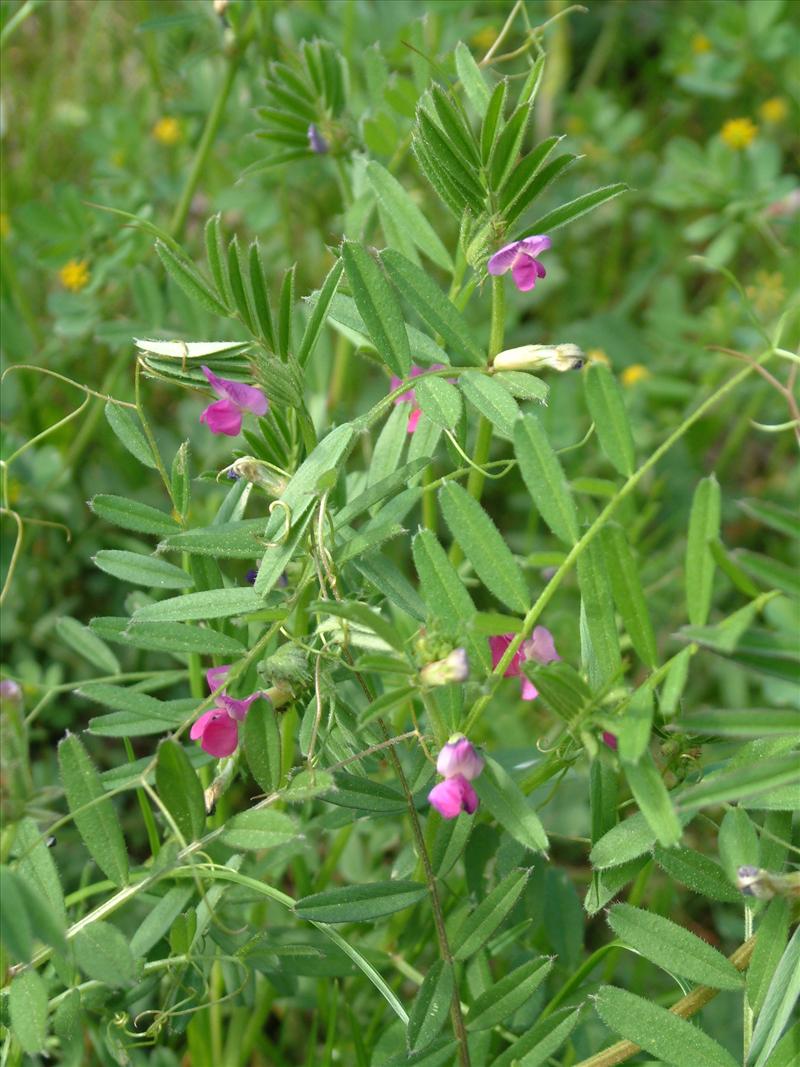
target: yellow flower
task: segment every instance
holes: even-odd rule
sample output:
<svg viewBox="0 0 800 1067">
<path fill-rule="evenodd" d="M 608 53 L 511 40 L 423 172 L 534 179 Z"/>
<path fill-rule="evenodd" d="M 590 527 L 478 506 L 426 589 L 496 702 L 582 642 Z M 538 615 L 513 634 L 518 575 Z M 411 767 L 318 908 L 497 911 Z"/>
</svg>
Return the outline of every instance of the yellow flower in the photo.
<svg viewBox="0 0 800 1067">
<path fill-rule="evenodd" d="M 691 38 L 691 46 L 692 52 L 699 55 L 700 54 L 708 53 L 712 48 L 711 42 L 705 34 L 697 33 Z"/>
<path fill-rule="evenodd" d="M 78 292 L 84 288 L 88 283 L 90 279 L 90 274 L 87 260 L 78 260 L 72 259 L 65 264 L 59 271 L 59 277 L 62 284 L 65 288 L 73 292 Z"/>
<path fill-rule="evenodd" d="M 722 140 L 733 150 L 743 150 L 750 146 L 757 134 L 758 128 L 747 116 L 726 121 L 721 131 Z"/>
<path fill-rule="evenodd" d="M 587 359 L 590 363 L 595 362 L 601 363 L 607 366 L 611 366 L 611 360 L 603 348 L 594 348 L 587 350 L 586 355 Z"/>
<path fill-rule="evenodd" d="M 746 293 L 753 303 L 755 310 L 761 315 L 765 317 L 775 314 L 783 308 L 786 298 L 786 291 L 784 287 L 784 279 L 780 271 L 770 272 L 760 269 L 755 275 L 755 284 L 746 287 Z"/>
<path fill-rule="evenodd" d="M 621 377 L 622 384 L 626 387 L 632 387 L 640 382 L 648 379 L 651 375 L 647 367 L 641 364 L 633 364 L 623 370 Z"/>
<path fill-rule="evenodd" d="M 11 229 L 9 215 L 5 212 L 0 212 L 0 237 L 5 237 L 9 235 Z"/>
<path fill-rule="evenodd" d="M 494 43 L 498 36 L 498 32 L 496 28 L 492 26 L 485 26 L 472 36 L 471 41 L 476 47 L 482 50 L 488 50 Z"/>
<path fill-rule="evenodd" d="M 180 124 L 176 118 L 170 116 L 166 116 L 158 120 L 155 124 L 152 130 L 152 135 L 155 140 L 161 144 L 167 146 L 172 146 L 180 141 L 182 134 Z"/>
<path fill-rule="evenodd" d="M 789 109 L 787 102 L 784 97 L 772 97 L 764 102 L 759 109 L 759 113 L 761 117 L 766 123 L 773 124 L 778 124 L 784 121 L 787 117 Z"/>
</svg>

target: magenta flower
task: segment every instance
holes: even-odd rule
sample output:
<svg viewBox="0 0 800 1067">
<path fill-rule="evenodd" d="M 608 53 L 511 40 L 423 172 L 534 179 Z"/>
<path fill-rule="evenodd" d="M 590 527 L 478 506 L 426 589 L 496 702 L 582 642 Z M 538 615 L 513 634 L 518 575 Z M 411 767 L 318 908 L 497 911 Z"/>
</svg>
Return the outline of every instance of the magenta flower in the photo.
<svg viewBox="0 0 800 1067">
<path fill-rule="evenodd" d="M 269 400 L 259 388 L 242 383 L 218 377 L 206 366 L 202 366 L 202 371 L 216 393 L 221 399 L 208 406 L 200 415 L 200 421 L 207 424 L 212 433 L 236 437 L 241 431 L 243 415 L 246 410 L 262 417 L 269 409 Z"/>
<path fill-rule="evenodd" d="M 415 406 L 410 413 L 407 426 L 407 432 L 412 433 L 416 430 L 422 410 Z M 415 390 L 411 388 L 394 399 L 394 404 L 407 403 L 417 404 Z M 435 364 L 426 368 L 413 365 L 410 372 L 410 377 L 416 377 L 428 371 L 442 369 L 444 364 Z M 401 386 L 403 379 L 393 375 L 389 385 L 392 392 Z"/>
<path fill-rule="evenodd" d="M 617 751 L 618 747 L 618 743 L 616 735 L 608 731 L 602 731 L 602 740 L 605 745 L 612 750 Z"/>
<path fill-rule="evenodd" d="M 532 682 L 522 673 L 522 664 L 531 659 L 541 664 L 545 664 L 562 659 L 556 650 L 551 632 L 544 627 L 536 626 L 531 637 L 522 643 L 504 673 L 504 677 L 517 676 L 521 677 L 521 695 L 523 700 L 534 700 L 538 695 L 538 691 Z M 488 638 L 494 667 L 497 666 L 515 636 L 513 632 Z"/>
<path fill-rule="evenodd" d="M 428 796 L 428 800 L 444 819 L 451 819 L 457 817 L 463 810 L 472 815 L 476 810 L 479 802 L 476 792 L 468 780 L 461 775 L 456 775 L 441 782 L 432 789 Z"/>
<path fill-rule="evenodd" d="M 238 725 L 245 717 L 252 703 L 263 694 L 259 691 L 241 700 L 233 698 L 222 692 L 216 695 L 217 706 L 201 715 L 191 728 L 190 737 L 194 740 L 200 740 L 201 747 L 212 756 L 221 758 L 231 755 L 238 745 Z M 208 686 L 212 692 L 221 688 L 230 669 L 230 664 L 207 670 L 206 677 Z"/>
<path fill-rule="evenodd" d="M 484 761 L 467 738 L 457 733 L 440 750 L 437 762 L 437 770 L 440 775 L 447 779 L 460 776 L 470 781 L 478 777 L 484 768 Z"/>
<path fill-rule="evenodd" d="M 479 803 L 477 794 L 470 783 L 482 773 L 484 766 L 484 761 L 469 741 L 461 734 L 454 734 L 442 748 L 437 759 L 437 771 L 445 780 L 436 785 L 428 795 L 428 800 L 445 819 L 453 819 L 462 811 L 472 814 L 476 811 Z"/>
<path fill-rule="evenodd" d="M 325 154 L 330 150 L 327 142 L 320 132 L 316 124 L 313 123 L 308 126 L 307 134 L 310 150 L 317 154 Z"/>
<path fill-rule="evenodd" d="M 533 289 L 538 279 L 545 277 L 546 271 L 537 257 L 551 247 L 551 239 L 544 235 L 533 235 L 511 243 L 503 247 L 490 258 L 487 265 L 488 272 L 493 275 L 502 275 L 511 269 L 514 282 L 519 290 L 525 292 Z"/>
</svg>

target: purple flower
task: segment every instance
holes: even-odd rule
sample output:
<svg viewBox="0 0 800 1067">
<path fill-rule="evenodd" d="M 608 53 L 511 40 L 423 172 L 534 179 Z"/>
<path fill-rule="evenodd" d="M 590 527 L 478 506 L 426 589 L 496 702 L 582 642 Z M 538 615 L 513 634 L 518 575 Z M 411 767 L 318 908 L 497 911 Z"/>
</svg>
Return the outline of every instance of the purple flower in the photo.
<svg viewBox="0 0 800 1067">
<path fill-rule="evenodd" d="M 330 150 L 327 142 L 320 132 L 317 126 L 313 122 L 308 126 L 307 135 L 310 149 L 317 154 L 325 154 Z"/>
<path fill-rule="evenodd" d="M 472 814 L 476 811 L 479 803 L 476 792 L 468 780 L 461 775 L 456 775 L 441 782 L 430 791 L 428 799 L 444 819 L 452 819 L 456 817 L 463 811 Z"/>
<path fill-rule="evenodd" d="M 251 568 L 246 572 L 245 577 L 246 582 L 251 585 L 255 584 L 258 574 L 258 568 Z"/>
<path fill-rule="evenodd" d="M 538 256 L 551 247 L 551 239 L 544 235 L 534 235 L 511 243 L 503 247 L 490 258 L 487 265 L 488 272 L 493 275 L 502 275 L 511 269 L 514 282 L 519 290 L 525 292 L 533 289 L 538 279 L 546 276 L 546 270 L 539 261 Z"/>
<path fill-rule="evenodd" d="M 268 411 L 269 405 L 268 399 L 259 388 L 216 376 L 207 366 L 202 366 L 202 371 L 216 393 L 221 399 L 208 406 L 200 416 L 200 421 L 206 423 L 213 433 L 236 437 L 241 431 L 243 414 L 246 410 L 262 417 Z"/>
<path fill-rule="evenodd" d="M 469 661 L 464 648 L 455 648 L 445 658 L 427 664 L 420 670 L 420 678 L 424 685 L 432 687 L 454 683 L 462 683 L 467 680 L 469 673 Z"/>
<path fill-rule="evenodd" d="M 407 426 L 407 432 L 412 433 L 416 430 L 422 410 L 415 406 L 410 413 Z M 394 404 L 407 403 L 417 404 L 415 390 L 411 388 L 394 399 Z M 442 369 L 445 365 L 436 363 L 426 368 L 413 365 L 410 372 L 410 377 L 415 377 L 432 370 Z M 390 382 L 390 388 L 393 392 L 402 385 L 403 379 L 393 375 Z"/>
<path fill-rule="evenodd" d="M 440 750 L 437 762 L 437 772 L 446 779 L 461 776 L 470 781 L 478 777 L 484 768 L 484 761 L 469 740 L 461 734 L 455 734 Z"/>
<path fill-rule="evenodd" d="M 602 741 L 608 748 L 616 752 L 618 748 L 618 743 L 616 735 L 608 731 L 602 731 Z"/>
<path fill-rule="evenodd" d="M 220 692 L 216 697 L 217 706 L 201 715 L 191 728 L 190 737 L 194 740 L 199 740 L 203 749 L 216 758 L 221 758 L 231 755 L 238 745 L 238 725 L 245 717 L 252 703 L 263 694 L 259 691 L 245 698 L 238 700 Z M 208 686 L 212 692 L 220 688 L 224 683 L 230 668 L 230 664 L 207 670 L 206 677 Z"/>
<path fill-rule="evenodd" d="M 522 672 L 522 664 L 531 659 L 543 665 L 561 659 L 555 648 L 553 636 L 544 626 L 536 626 L 531 637 L 522 643 L 504 673 L 504 677 L 521 676 L 521 694 L 523 700 L 534 700 L 538 695 L 538 691 L 532 682 Z M 488 638 L 494 667 L 497 666 L 516 635 L 509 633 Z"/>
</svg>

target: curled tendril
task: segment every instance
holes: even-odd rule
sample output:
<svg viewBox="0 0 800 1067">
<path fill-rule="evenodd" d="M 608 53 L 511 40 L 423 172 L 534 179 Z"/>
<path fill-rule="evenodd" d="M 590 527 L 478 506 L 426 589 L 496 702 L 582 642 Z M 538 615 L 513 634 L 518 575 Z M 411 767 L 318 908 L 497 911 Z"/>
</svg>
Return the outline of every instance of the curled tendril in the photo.
<svg viewBox="0 0 800 1067">
<path fill-rule="evenodd" d="M 270 503 L 269 510 L 271 516 L 278 507 L 284 509 L 285 515 L 284 527 L 279 537 L 273 541 L 261 541 L 265 549 L 279 547 L 287 542 L 289 536 L 292 523 L 292 509 L 284 500 L 276 500 Z"/>
</svg>

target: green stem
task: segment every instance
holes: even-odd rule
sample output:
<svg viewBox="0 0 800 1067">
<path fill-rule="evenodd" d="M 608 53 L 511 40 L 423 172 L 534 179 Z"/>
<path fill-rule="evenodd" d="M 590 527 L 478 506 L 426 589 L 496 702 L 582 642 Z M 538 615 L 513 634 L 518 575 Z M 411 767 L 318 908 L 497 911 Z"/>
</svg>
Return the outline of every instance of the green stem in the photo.
<svg viewBox="0 0 800 1067">
<path fill-rule="evenodd" d="M 749 1056 L 753 1033 L 753 1009 L 748 998 L 746 990 L 742 995 L 743 999 L 743 1063 L 747 1062 Z M 744 938 L 747 943 L 753 937 L 753 910 L 749 903 L 745 903 L 744 914 Z"/>
<path fill-rule="evenodd" d="M 160 840 L 152 810 L 143 789 L 138 788 L 136 792 L 147 834 L 152 857 L 157 857 L 160 850 Z M 126 737 L 123 740 L 127 757 L 131 764 L 135 762 L 136 758 L 130 739 Z"/>
<path fill-rule="evenodd" d="M 179 240 L 184 228 L 192 200 L 221 122 L 226 104 L 234 82 L 244 49 L 239 45 L 233 49 L 227 60 L 226 72 L 211 110 L 208 115 L 191 167 L 170 224 L 169 231 L 174 238 Z"/>
<path fill-rule="evenodd" d="M 627 480 L 616 495 L 573 546 L 551 579 L 526 615 L 522 629 L 514 638 L 493 671 L 494 676 L 502 677 L 522 644 L 530 634 L 541 615 L 552 599 L 565 577 L 575 564 L 578 558 L 644 477 L 677 442 L 695 422 L 699 421 L 715 404 L 735 388 L 772 355 L 774 350 L 770 348 L 757 359 L 727 381 L 709 397 L 690 415 L 678 427 Z M 492 698 L 491 691 L 477 698 L 468 716 L 464 728 L 466 735 L 472 731 Z"/>
</svg>

